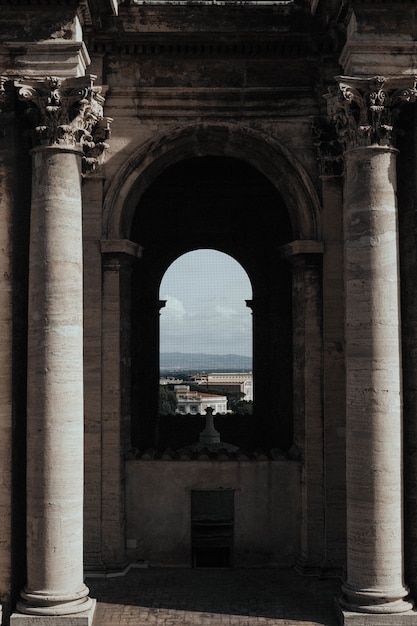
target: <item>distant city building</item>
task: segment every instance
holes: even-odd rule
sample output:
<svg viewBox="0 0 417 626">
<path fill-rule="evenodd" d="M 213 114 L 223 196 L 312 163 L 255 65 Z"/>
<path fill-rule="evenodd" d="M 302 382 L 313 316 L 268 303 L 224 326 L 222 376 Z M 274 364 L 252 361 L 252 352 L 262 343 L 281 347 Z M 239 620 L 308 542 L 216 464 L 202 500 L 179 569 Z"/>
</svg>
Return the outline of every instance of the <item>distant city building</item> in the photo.
<svg viewBox="0 0 417 626">
<path fill-rule="evenodd" d="M 161 377 L 159 381 L 159 384 L 162 385 L 174 385 L 172 384 L 178 385 L 182 383 L 184 379 L 180 378 L 168 377 Z"/>
<path fill-rule="evenodd" d="M 176 395 L 178 404 L 177 409 L 177 413 L 184 414 L 204 414 L 207 408 L 209 407 L 213 408 L 213 414 L 223 414 L 227 413 L 227 396 L 191 391 L 189 385 L 176 385 L 174 388 Z"/>
<path fill-rule="evenodd" d="M 241 372 L 239 373 L 202 373 L 196 374 L 190 377 L 190 380 L 199 385 L 211 386 L 216 387 L 217 390 L 225 392 L 238 392 L 243 393 L 242 399 L 246 401 L 253 401 L 253 373 Z"/>
</svg>

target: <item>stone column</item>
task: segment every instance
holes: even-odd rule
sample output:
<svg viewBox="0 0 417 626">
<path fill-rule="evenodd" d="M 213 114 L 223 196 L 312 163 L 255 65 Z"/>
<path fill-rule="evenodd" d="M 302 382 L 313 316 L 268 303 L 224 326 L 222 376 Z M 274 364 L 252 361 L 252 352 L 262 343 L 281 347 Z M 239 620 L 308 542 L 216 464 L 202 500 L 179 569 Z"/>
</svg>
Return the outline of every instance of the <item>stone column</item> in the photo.
<svg viewBox="0 0 417 626">
<path fill-rule="evenodd" d="M 282 247 L 282 255 L 291 261 L 293 276 L 293 336 L 294 440 L 295 448 L 302 461 L 302 490 L 301 553 L 296 569 L 304 574 L 318 575 L 325 557 L 324 544 L 325 534 L 323 456 L 322 360 L 322 263 L 323 243 L 315 241 L 299 240 Z"/>
<path fill-rule="evenodd" d="M 20 98 L 28 103 L 34 124 L 37 144 L 32 153 L 32 190 L 29 267 L 28 357 L 27 458 L 27 583 L 12 619 L 13 623 L 27 623 L 19 613 L 31 615 L 31 623 L 45 623 L 46 616 L 70 616 L 71 624 L 91 622 L 93 604 L 83 580 L 83 360 L 81 189 L 82 162 L 92 165 L 104 147 L 103 138 L 104 129 L 99 89 L 93 87 L 91 77 L 62 81 L 54 77 L 29 84 L 16 83 Z"/>
<path fill-rule="evenodd" d="M 402 442 L 402 410 L 398 246 L 396 192 L 396 151 L 393 146 L 395 116 L 399 105 L 405 101 L 415 100 L 417 93 L 410 79 L 386 80 L 381 77 L 366 79 L 339 77 L 338 93 L 329 98 L 329 112 L 336 124 L 344 150 L 345 168 L 344 209 L 345 255 L 346 414 L 347 514 L 347 575 L 340 604 L 344 624 L 366 625 L 417 624 L 417 618 L 403 578 Z"/>
</svg>

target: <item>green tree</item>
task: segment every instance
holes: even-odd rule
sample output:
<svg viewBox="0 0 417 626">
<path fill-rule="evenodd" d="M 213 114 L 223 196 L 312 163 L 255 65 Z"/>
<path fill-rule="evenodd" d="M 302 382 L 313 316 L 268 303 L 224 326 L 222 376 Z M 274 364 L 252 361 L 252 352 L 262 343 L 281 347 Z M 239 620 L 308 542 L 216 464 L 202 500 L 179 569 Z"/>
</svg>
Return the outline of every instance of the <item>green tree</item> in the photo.
<svg viewBox="0 0 417 626">
<path fill-rule="evenodd" d="M 177 407 L 177 398 L 175 392 L 170 389 L 167 385 L 160 385 L 159 390 L 159 411 L 160 415 L 170 415 L 175 414 Z"/>
<path fill-rule="evenodd" d="M 243 415 L 248 414 L 252 414 L 253 412 L 253 402 L 251 401 L 247 401 L 241 400 L 235 405 L 234 410 L 237 414 Z"/>
</svg>

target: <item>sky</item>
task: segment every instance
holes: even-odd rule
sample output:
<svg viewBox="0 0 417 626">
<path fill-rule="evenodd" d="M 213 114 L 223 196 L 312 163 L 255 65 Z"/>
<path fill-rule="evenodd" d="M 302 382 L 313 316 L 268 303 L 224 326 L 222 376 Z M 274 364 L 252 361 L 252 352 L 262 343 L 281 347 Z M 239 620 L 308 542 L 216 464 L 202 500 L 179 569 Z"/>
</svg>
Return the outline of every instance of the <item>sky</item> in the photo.
<svg viewBox="0 0 417 626">
<path fill-rule="evenodd" d="M 165 307 L 161 309 L 160 326 L 160 352 L 181 352 L 192 353 L 252 355 L 252 318 L 251 311 L 244 301 L 252 299 L 252 289 L 249 279 L 240 264 L 228 255 L 214 250 L 196 250 L 179 257 L 168 269 L 161 282 L 160 291 L 160 299 L 167 301 Z"/>
</svg>

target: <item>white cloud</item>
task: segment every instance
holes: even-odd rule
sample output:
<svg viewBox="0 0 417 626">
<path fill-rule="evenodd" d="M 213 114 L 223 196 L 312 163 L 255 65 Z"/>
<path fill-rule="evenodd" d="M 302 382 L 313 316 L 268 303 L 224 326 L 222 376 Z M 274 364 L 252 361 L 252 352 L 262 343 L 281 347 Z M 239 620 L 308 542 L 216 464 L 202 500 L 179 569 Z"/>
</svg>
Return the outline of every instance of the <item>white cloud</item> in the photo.
<svg viewBox="0 0 417 626">
<path fill-rule="evenodd" d="M 182 301 L 175 297 L 170 295 L 167 295 L 162 299 L 166 301 L 165 307 L 162 309 L 162 313 L 175 318 L 180 319 L 184 318 L 186 314 L 186 311 Z"/>
<path fill-rule="evenodd" d="M 166 300 L 166 306 L 161 309 L 160 326 L 160 345 L 162 351 L 170 351 L 251 354 L 252 346 L 252 320 L 251 311 L 245 306 L 245 300 L 252 298 L 252 291 L 250 282 L 242 267 L 233 259 L 222 253 L 212 250 L 197 250 L 184 255 L 175 261 L 166 273 L 161 283 L 160 292 L 162 299 Z"/>
<path fill-rule="evenodd" d="M 219 314 L 222 318 L 223 317 L 229 318 L 235 316 L 237 312 L 234 308 L 220 305 L 216 305 L 215 310 L 215 312 Z"/>
</svg>

